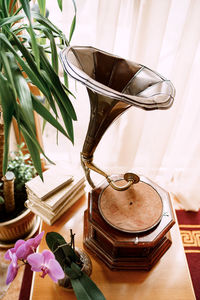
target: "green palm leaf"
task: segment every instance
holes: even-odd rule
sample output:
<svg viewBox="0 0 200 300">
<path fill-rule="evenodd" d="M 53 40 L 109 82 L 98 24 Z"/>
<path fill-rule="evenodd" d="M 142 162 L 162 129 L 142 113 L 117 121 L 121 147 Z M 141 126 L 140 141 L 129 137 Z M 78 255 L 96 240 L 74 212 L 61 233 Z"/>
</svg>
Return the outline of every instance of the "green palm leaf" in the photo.
<svg viewBox="0 0 200 300">
<path fill-rule="evenodd" d="M 58 73 L 58 56 L 57 52 L 56 45 L 53 34 L 47 29 L 44 26 L 43 31 L 44 32 L 46 37 L 50 40 L 51 54 L 52 64 L 53 68 L 57 75 Z"/>
<path fill-rule="evenodd" d="M 65 126 L 66 129 L 69 135 L 69 137 L 72 143 L 74 144 L 74 136 L 73 127 L 72 120 L 66 112 L 65 114 L 65 109 L 62 103 L 58 101 L 57 103 L 61 113 Z"/>
<path fill-rule="evenodd" d="M 40 59 L 38 45 L 36 39 L 36 37 L 31 24 L 30 25 L 29 29 L 30 33 L 32 46 L 34 56 L 35 56 L 36 63 L 37 65 L 39 71 L 40 69 Z"/>
<path fill-rule="evenodd" d="M 60 124 L 53 116 L 37 98 L 33 94 L 32 96 L 33 108 L 38 114 L 42 116 L 44 120 L 45 120 L 58 130 L 68 138 L 69 138 L 68 134 L 66 132 Z"/>
<path fill-rule="evenodd" d="M 17 0 L 12 0 L 14 1 L 10 1 L 9 6 L 10 4 L 10 9 L 9 10 L 11 15 L 15 14 L 14 13 L 14 8 L 15 10 Z"/>
<path fill-rule="evenodd" d="M 4 75 L 5 75 L 7 79 L 7 83 L 9 84 L 11 89 L 12 89 L 12 93 L 13 97 L 12 98 L 13 106 L 15 109 L 16 113 L 16 117 L 19 124 L 20 124 L 19 115 L 16 101 L 17 97 L 17 93 L 16 91 L 14 79 L 12 70 L 14 66 L 14 55 L 12 55 L 12 53 L 7 54 L 4 50 L 3 48 L 0 54 L 2 65 L 4 71 Z"/>
<path fill-rule="evenodd" d="M 35 168 L 40 177 L 43 179 L 42 170 L 41 164 L 40 153 L 38 150 L 38 149 L 35 144 L 32 140 L 27 132 L 23 126 L 22 125 L 21 129 L 27 146 L 29 151 Z"/>
<path fill-rule="evenodd" d="M 31 39 L 32 46 L 33 52 L 36 62 L 36 64 L 38 68 L 38 71 L 40 68 L 40 61 L 38 45 L 37 43 L 35 34 L 33 30 L 31 17 L 31 13 L 30 9 L 29 0 L 20 0 L 21 4 L 26 15 L 29 21 L 29 31 Z"/>
<path fill-rule="evenodd" d="M 76 23 L 76 15 L 75 15 L 72 21 L 71 27 L 70 27 L 69 42 L 70 43 L 75 29 Z"/>
<path fill-rule="evenodd" d="M 69 38 L 69 44 L 71 40 L 75 29 L 76 23 L 76 15 L 77 11 L 76 4 L 74 0 L 72 0 L 74 8 L 75 15 L 74 15 L 70 29 Z"/>
<path fill-rule="evenodd" d="M 11 16 L 13 17 L 8 17 L 1 20 L 0 21 L 0 28 L 6 25 L 14 23 L 17 21 L 18 21 L 23 18 L 25 17 L 23 16 Z"/>
<path fill-rule="evenodd" d="M 45 16 L 46 8 L 46 0 L 38 0 L 38 3 L 41 15 L 44 16 Z"/>
<path fill-rule="evenodd" d="M 77 120 L 76 114 L 69 98 L 65 92 L 59 78 L 53 69 L 45 55 L 43 50 L 40 46 L 40 52 L 41 62 L 44 68 L 48 73 L 48 75 L 50 79 L 53 84 L 52 87 L 62 103 L 66 110 L 69 115 L 73 120 Z"/>
<path fill-rule="evenodd" d="M 8 17 L 9 16 L 9 12 L 8 9 L 9 11 L 8 2 L 5 0 L 1 0 L 0 4 L 1 4 L 0 8 L 1 8 L 4 14 L 4 17 Z"/>
<path fill-rule="evenodd" d="M 35 132 L 35 125 L 33 112 L 33 108 L 31 95 L 30 90 L 27 83 L 25 79 L 21 74 L 19 70 L 17 70 L 15 76 L 15 83 L 18 96 L 20 105 L 21 108 L 25 119 L 26 119 L 28 124 L 30 124 L 30 130 L 32 127 Z"/>
<path fill-rule="evenodd" d="M 40 154 L 40 153 L 43 154 L 46 159 L 52 164 L 54 164 L 54 162 L 49 159 L 45 154 L 43 150 L 37 140 L 36 135 L 32 133 L 33 132 L 27 130 L 27 123 L 23 122 L 26 120 L 23 120 L 23 116 L 20 117 L 22 117 L 21 122 L 21 130 L 25 140 L 27 144 L 28 149 L 32 158 L 34 166 L 38 174 L 41 178 L 43 178 L 41 165 Z"/>
<path fill-rule="evenodd" d="M 1 85 L 0 92 L 0 101 L 3 111 L 5 126 L 5 134 L 6 138 L 4 158 L 4 172 L 6 171 L 9 142 L 9 134 L 10 126 L 13 116 L 16 120 L 19 128 L 23 134 L 32 157 L 35 166 L 39 175 L 42 177 L 40 159 L 40 153 L 45 155 L 37 140 L 36 133 L 34 116 L 33 111 L 35 110 L 45 121 L 51 124 L 73 142 L 74 141 L 73 124 L 73 120 L 76 120 L 76 114 L 69 98 L 69 93 L 73 96 L 69 89 L 60 80 L 58 76 L 58 58 L 57 47 L 68 45 L 69 43 L 62 31 L 55 26 L 45 15 L 46 0 L 37 0 L 40 7 L 41 14 L 34 12 L 32 13 L 30 9 L 30 0 L 19 0 L 20 5 L 16 9 L 17 0 L 0 0 L 0 43 L 1 47 L 0 56 L 0 81 Z M 29 82 L 37 87 L 47 103 L 48 110 L 32 93 L 29 88 Z M 70 40 L 74 31 L 76 18 L 74 18 L 70 30 Z M 62 126 L 59 121 L 57 109 L 59 109 L 65 126 Z M 60 9 L 62 10 L 62 0 L 57 0 Z M 43 37 L 51 43 L 42 44 Z M 76 17 L 76 9 L 74 0 L 72 0 L 75 10 Z M 24 22 L 17 22 L 21 20 L 22 18 Z M 58 38 L 61 44 L 57 43 Z M 51 56 L 51 62 L 48 61 Z"/>
<path fill-rule="evenodd" d="M 58 29 L 49 19 L 44 17 L 40 14 L 36 12 L 32 12 L 32 14 L 35 20 L 46 27 L 50 30 L 60 35 L 61 34 L 62 34 L 61 30 Z"/>
<path fill-rule="evenodd" d="M 22 68 L 28 76 L 32 82 L 32 83 L 36 85 L 39 89 L 45 96 L 49 102 L 51 107 L 53 110 L 56 116 L 57 116 L 57 112 L 56 107 L 53 100 L 48 84 L 45 80 L 45 78 L 41 75 L 42 71 L 40 73 L 38 70 L 34 61 L 29 52 L 23 44 L 19 41 L 17 37 L 13 34 L 13 38 L 19 49 L 23 55 L 26 60 L 26 61 L 23 60 L 13 48 L 9 41 L 8 41 L 4 35 L 0 33 L 0 40 L 2 40 L 10 51 L 15 55 L 15 57 Z"/>
<path fill-rule="evenodd" d="M 11 59 L 11 55 L 10 54 L 8 58 L 8 56 L 6 52 L 5 52 L 3 48 L 0 54 L 2 59 L 2 63 L 6 77 L 9 81 L 11 85 L 13 90 L 15 100 L 17 97 L 17 95 L 14 82 L 13 75 L 11 68 L 10 61 L 9 63 L 9 58 Z M 12 57 L 13 59 L 13 56 Z"/>
<path fill-rule="evenodd" d="M 22 7 L 29 21 L 29 23 L 33 22 L 31 20 L 31 14 L 30 9 L 29 0 L 20 0 Z"/>
<path fill-rule="evenodd" d="M 14 95 L 12 89 L 10 89 L 8 83 L 1 78 L 3 77 L 0 77 L 0 86 L 2 86 L 5 88 L 1 88 L 0 91 L 0 102 L 3 110 L 4 130 L 4 140 L 5 140 L 4 144 L 4 148 L 3 167 L 3 174 L 5 174 L 7 169 L 8 160 L 9 146 L 9 136 L 12 119 L 14 111 L 13 101 Z"/>
<path fill-rule="evenodd" d="M 58 5 L 61 11 L 62 11 L 62 0 L 57 0 Z"/>
<path fill-rule="evenodd" d="M 54 164 L 54 162 L 49 159 L 44 152 L 38 141 L 36 137 L 36 133 L 33 132 L 33 130 L 29 130 L 29 127 L 27 121 L 26 123 L 26 119 L 23 118 L 23 114 L 20 110 L 21 116 L 20 114 L 21 120 L 21 127 L 26 133 L 26 134 L 33 143 L 36 148 L 37 148 L 39 152 L 43 154 L 46 159 L 52 164 Z"/>
</svg>

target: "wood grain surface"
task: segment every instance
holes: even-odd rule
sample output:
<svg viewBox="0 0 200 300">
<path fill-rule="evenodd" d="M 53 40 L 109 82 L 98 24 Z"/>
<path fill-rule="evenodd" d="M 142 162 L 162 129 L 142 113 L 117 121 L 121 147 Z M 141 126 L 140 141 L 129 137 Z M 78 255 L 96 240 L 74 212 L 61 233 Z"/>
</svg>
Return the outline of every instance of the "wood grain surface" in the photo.
<svg viewBox="0 0 200 300">
<path fill-rule="evenodd" d="M 172 241 L 172 245 L 169 249 L 153 268 L 151 271 L 112 271 L 106 267 L 104 263 L 90 254 L 93 265 L 93 271 L 91 277 L 101 290 L 107 300 L 120 300 L 125 298 L 127 300 L 136 300 L 140 299 L 145 300 L 169 300 L 191 300 L 195 299 L 192 285 L 179 231 L 176 223 L 171 230 Z M 53 226 L 48 226 L 44 222 L 42 228 L 45 232 L 56 231 L 60 233 L 68 240 L 69 238 L 69 230 L 71 227 L 76 234 L 76 246 L 83 247 L 82 241 L 83 235 L 83 219 L 84 211 L 87 207 L 87 202 L 84 196 L 79 201 L 56 222 Z M 43 280 L 38 273 L 35 274 L 32 286 L 31 300 L 57 300 L 66 299 L 75 300 L 76 298 L 73 292 L 68 292 L 60 288 L 47 276 Z M 40 251 L 47 248 L 46 242 L 43 240 L 40 246 Z"/>
</svg>

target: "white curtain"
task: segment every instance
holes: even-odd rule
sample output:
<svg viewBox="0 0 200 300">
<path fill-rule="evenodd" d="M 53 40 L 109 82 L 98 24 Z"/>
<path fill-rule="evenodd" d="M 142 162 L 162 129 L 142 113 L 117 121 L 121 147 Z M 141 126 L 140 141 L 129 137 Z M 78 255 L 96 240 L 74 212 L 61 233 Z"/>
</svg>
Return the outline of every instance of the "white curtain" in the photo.
<svg viewBox="0 0 200 300">
<path fill-rule="evenodd" d="M 200 24 L 200 0 L 194 0 L 76 0 L 78 14 L 75 34 L 72 41 L 72 45 L 90 45 L 145 65 L 160 73 L 172 81 L 176 90 L 176 96 L 173 106 L 167 111 L 144 111 L 137 108 L 132 108 L 127 112 L 109 128 L 100 143 L 95 153 L 94 162 L 106 171 L 114 172 L 132 170 L 140 173 L 155 181 L 178 198 L 185 209 L 199 210 L 200 206 L 200 123 Z M 77 82 L 76 87 L 72 81 L 71 87 L 75 94 L 77 99 L 73 101 L 78 117 L 78 121 L 75 125 L 75 146 L 70 145 L 63 137 L 59 136 L 59 146 L 56 147 L 53 130 L 48 127 L 44 135 L 44 143 L 52 147 L 46 146 L 46 153 L 56 160 L 68 160 L 74 163 L 79 162 L 79 156 L 86 132 L 89 119 L 89 102 L 85 88 Z M 70 0 L 63 1 L 64 8 L 62 14 L 57 11 L 55 1 L 46 0 L 50 11 L 50 16 L 67 34 L 73 14 L 73 7 Z"/>
</svg>

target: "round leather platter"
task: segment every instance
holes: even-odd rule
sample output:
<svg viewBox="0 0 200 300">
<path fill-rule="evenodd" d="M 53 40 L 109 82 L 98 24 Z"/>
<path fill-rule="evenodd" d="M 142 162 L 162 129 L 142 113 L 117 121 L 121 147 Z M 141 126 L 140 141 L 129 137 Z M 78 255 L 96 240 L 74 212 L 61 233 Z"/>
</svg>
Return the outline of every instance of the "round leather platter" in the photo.
<svg viewBox="0 0 200 300">
<path fill-rule="evenodd" d="M 163 203 L 161 198 L 157 191 L 149 184 L 141 181 L 138 183 L 133 185 L 128 189 L 124 191 L 115 191 L 112 187 L 108 186 L 103 190 L 100 196 L 98 205 L 101 214 L 104 219 L 108 224 L 117 229 L 124 232 L 137 233 L 143 232 L 147 231 L 151 229 L 159 223 L 162 217 L 163 211 Z M 123 180 L 119 180 L 116 182 L 119 186 L 124 185 L 125 181 Z"/>
</svg>

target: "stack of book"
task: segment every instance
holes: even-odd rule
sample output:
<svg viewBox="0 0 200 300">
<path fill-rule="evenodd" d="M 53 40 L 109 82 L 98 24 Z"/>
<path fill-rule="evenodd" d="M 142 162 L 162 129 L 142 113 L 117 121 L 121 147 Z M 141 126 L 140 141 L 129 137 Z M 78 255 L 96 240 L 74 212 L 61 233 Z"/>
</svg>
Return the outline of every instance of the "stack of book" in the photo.
<svg viewBox="0 0 200 300">
<path fill-rule="evenodd" d="M 84 175 L 80 172 L 77 172 L 74 174 L 69 175 L 68 170 L 60 167 L 53 167 L 43 173 L 43 182 L 39 176 L 38 176 L 29 181 L 25 184 L 27 193 L 28 199 L 25 203 L 26 207 L 28 208 L 37 215 L 41 217 L 47 224 L 51 225 L 69 208 L 85 193 L 84 189 L 85 185 Z"/>
</svg>

